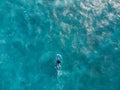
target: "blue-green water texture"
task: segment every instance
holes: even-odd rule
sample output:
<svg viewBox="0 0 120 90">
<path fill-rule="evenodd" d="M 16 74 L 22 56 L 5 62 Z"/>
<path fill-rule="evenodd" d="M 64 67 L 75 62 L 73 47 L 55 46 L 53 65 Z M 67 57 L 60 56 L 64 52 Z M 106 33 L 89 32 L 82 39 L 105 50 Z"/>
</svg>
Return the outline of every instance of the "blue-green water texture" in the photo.
<svg viewBox="0 0 120 90">
<path fill-rule="evenodd" d="M 120 0 L 0 0 L 0 90 L 120 90 Z M 62 67 L 59 73 L 56 69 L 55 64 L 56 54 L 62 54 Z"/>
</svg>

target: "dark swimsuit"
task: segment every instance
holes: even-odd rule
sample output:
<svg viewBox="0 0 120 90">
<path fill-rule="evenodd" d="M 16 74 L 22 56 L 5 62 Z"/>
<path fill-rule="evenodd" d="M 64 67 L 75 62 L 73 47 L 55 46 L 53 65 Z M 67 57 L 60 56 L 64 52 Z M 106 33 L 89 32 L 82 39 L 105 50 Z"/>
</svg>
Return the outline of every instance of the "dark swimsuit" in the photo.
<svg viewBox="0 0 120 90">
<path fill-rule="evenodd" d="M 60 64 L 61 63 L 58 59 L 57 62 L 57 64 Z"/>
</svg>

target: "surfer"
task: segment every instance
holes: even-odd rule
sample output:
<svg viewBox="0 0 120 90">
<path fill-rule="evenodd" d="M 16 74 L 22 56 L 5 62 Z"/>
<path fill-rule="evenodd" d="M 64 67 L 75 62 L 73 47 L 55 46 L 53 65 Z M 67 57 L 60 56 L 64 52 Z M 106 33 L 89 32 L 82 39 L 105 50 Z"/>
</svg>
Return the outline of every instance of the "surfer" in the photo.
<svg viewBox="0 0 120 90">
<path fill-rule="evenodd" d="M 57 70 L 60 70 L 61 68 L 61 64 L 62 56 L 59 54 L 57 54 L 56 59 L 56 66 Z"/>
</svg>

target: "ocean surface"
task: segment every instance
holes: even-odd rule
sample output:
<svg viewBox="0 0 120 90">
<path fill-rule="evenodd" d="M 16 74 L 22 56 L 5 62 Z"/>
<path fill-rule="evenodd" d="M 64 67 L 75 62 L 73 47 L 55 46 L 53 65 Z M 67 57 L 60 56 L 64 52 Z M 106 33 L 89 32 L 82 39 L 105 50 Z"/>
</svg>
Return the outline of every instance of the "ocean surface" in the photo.
<svg viewBox="0 0 120 90">
<path fill-rule="evenodd" d="M 0 0 L 0 90 L 120 90 L 120 0 Z M 59 74 L 55 67 L 55 58 L 58 53 L 62 55 L 63 58 L 62 63 L 62 68 Z"/>
</svg>

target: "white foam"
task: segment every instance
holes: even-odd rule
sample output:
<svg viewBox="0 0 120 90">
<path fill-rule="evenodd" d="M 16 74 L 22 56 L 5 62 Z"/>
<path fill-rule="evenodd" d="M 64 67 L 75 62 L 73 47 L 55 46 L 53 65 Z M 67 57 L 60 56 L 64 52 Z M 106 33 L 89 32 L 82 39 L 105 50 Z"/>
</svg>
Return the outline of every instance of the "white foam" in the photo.
<svg viewBox="0 0 120 90">
<path fill-rule="evenodd" d="M 87 6 L 84 4 L 82 3 L 84 2 L 80 2 L 80 6 L 84 9 L 88 11 L 91 9 L 91 8 Z"/>
<path fill-rule="evenodd" d="M 60 76 L 62 75 L 62 71 L 61 70 L 57 70 L 57 75 Z"/>
</svg>

